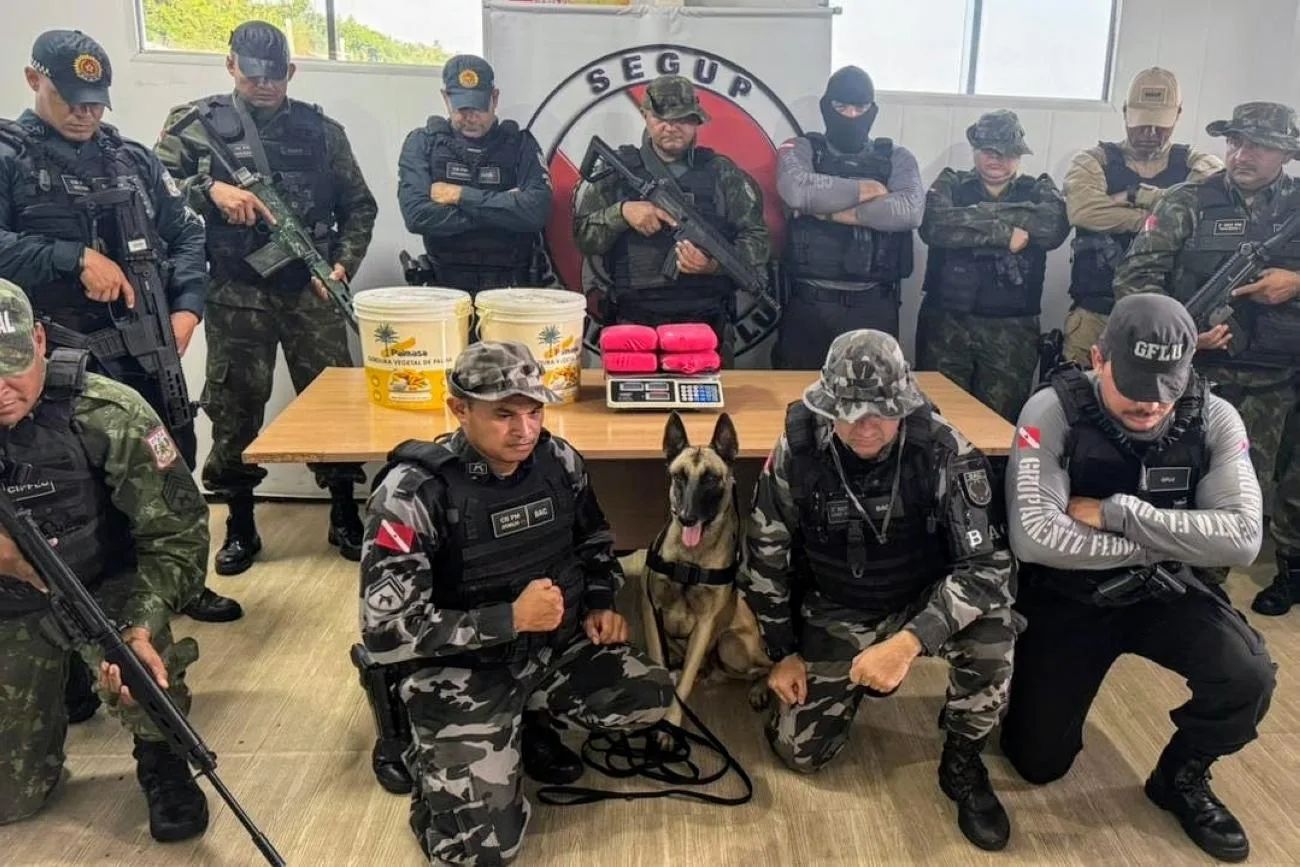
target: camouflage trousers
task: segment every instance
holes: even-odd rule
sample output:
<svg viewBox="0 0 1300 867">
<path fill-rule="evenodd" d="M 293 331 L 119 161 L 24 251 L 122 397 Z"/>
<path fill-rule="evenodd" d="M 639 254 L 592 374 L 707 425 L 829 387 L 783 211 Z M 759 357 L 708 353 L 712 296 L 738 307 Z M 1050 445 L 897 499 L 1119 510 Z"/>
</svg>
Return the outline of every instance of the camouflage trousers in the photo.
<svg viewBox="0 0 1300 867">
<path fill-rule="evenodd" d="M 55 640 L 42 624 L 48 613 L 38 612 L 0 620 L 0 825 L 20 820 L 39 812 L 60 778 L 65 758 L 64 742 L 68 724 L 64 690 L 71 652 Z M 198 646 L 191 637 L 174 644 L 169 628 L 165 628 L 151 640 L 167 667 L 170 695 L 186 713 L 192 698 L 185 681 L 185 669 L 198 658 Z M 126 729 L 141 741 L 163 741 L 162 737 L 139 706 L 120 706 L 117 696 L 101 692 L 101 697 Z M 135 578 L 126 575 L 106 580 L 94 594 L 110 619 L 115 616 L 124 604 Z M 83 647 L 81 655 L 96 677 L 103 658 L 98 647 Z"/>
<path fill-rule="evenodd" d="M 210 490 L 225 498 L 250 493 L 267 474 L 261 466 L 243 463 L 242 452 L 254 441 L 264 422 L 266 404 L 271 397 L 278 345 L 283 348 L 294 391 L 300 393 L 327 367 L 353 367 L 348 341 L 348 327 L 332 305 L 307 287 L 296 293 L 274 291 L 255 286 L 226 284 L 219 289 L 226 298 L 239 297 L 239 305 L 209 299 L 204 316 L 207 345 L 206 381 L 201 404 L 212 422 L 212 447 L 202 471 L 203 482 Z M 364 482 L 361 464 L 342 463 L 308 465 L 322 489 L 334 482 Z M 340 423 L 341 419 L 321 419 L 321 424 Z"/>
<path fill-rule="evenodd" d="M 595 730 L 630 730 L 652 725 L 662 718 L 674 696 L 669 672 L 629 645 L 595 647 L 584 635 L 561 653 L 547 648 L 524 664 L 471 670 L 453 667 L 425 668 L 404 679 L 400 691 L 411 721 L 413 740 L 404 757 L 416 786 L 412 801 L 411 826 L 433 864 L 498 865 L 518 854 L 532 809 L 522 793 L 519 746 L 523 711 L 546 711 L 559 726 Z"/>
<path fill-rule="evenodd" d="M 1067 315 L 1063 329 L 1064 337 L 1063 357 L 1066 361 L 1075 363 L 1086 369 L 1091 368 L 1091 347 L 1097 343 L 1109 317 L 1077 306 L 1073 307 Z"/>
<path fill-rule="evenodd" d="M 992 318 L 945 311 L 936 306 L 923 304 L 919 317 L 916 341 L 916 369 L 921 370 L 936 370 L 1009 421 L 1014 424 L 1033 387 L 1038 358 L 1039 316 Z"/>
<path fill-rule="evenodd" d="M 909 610 L 874 623 L 852 618 L 853 612 L 840 606 L 805 604 L 800 653 L 807 666 L 807 699 L 801 706 L 779 704 L 770 715 L 765 732 L 774 752 L 791 769 L 805 773 L 815 772 L 832 760 L 847 744 L 851 724 L 867 691 L 849 681 L 850 663 L 860 652 L 896 634 L 916 613 Z M 940 725 L 949 732 L 971 740 L 985 737 L 997 724 L 1005 709 L 1012 673 L 1015 639 L 1022 625 L 1011 609 L 999 609 L 982 616 L 951 637 L 936 655 L 950 663 L 949 683 Z"/>
</svg>

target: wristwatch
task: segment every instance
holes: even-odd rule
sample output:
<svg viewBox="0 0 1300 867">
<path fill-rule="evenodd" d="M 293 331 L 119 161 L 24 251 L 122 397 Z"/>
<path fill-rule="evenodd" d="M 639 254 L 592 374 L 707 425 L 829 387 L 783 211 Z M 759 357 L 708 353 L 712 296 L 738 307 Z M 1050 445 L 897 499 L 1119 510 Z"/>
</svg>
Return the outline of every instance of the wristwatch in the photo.
<svg viewBox="0 0 1300 867">
<path fill-rule="evenodd" d="M 211 196 L 210 192 L 214 182 L 214 178 L 210 175 L 203 175 L 196 185 L 198 190 L 203 193 L 204 196 L 210 199 Z"/>
<path fill-rule="evenodd" d="M 88 248 L 89 247 L 83 246 L 79 253 L 76 265 L 76 272 L 78 276 L 85 270 L 86 264 L 86 256 Z"/>
</svg>

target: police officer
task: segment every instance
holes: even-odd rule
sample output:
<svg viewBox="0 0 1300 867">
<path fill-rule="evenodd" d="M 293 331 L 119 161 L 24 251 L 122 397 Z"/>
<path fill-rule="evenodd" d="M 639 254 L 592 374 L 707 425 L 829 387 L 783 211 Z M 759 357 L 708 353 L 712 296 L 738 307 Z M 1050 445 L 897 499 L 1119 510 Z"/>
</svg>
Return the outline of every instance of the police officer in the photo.
<svg viewBox="0 0 1300 867">
<path fill-rule="evenodd" d="M 57 348 L 46 361 L 47 338 L 20 287 L 0 279 L 0 452 L 10 473 L 2 481 L 19 507 L 26 509 L 121 632 L 124 641 L 186 713 L 191 701 L 184 671 L 199 655 L 192 637 L 173 643 L 168 616 L 200 593 L 208 555 L 208 511 L 175 442 L 150 406 L 131 388 L 85 370 L 85 352 Z M 63 700 L 69 648 L 53 638 L 43 583 L 10 538 L 0 532 L 0 692 L 0 825 L 35 815 L 45 803 L 62 775 L 67 718 Z M 150 834 L 161 842 L 184 840 L 203 834 L 209 821 L 205 797 L 191 778 L 186 760 L 175 753 L 122 686 L 118 667 L 105 664 L 98 646 L 80 648 L 87 663 L 100 674 L 103 695 L 133 737 L 138 779 L 148 803 Z"/>
<path fill-rule="evenodd" d="M 575 214 L 574 232 L 577 248 L 588 257 L 604 257 L 604 270 L 612 282 L 607 293 L 604 322 L 658 325 L 681 322 L 705 322 L 717 333 L 724 365 L 730 366 L 735 348 L 733 323 L 737 313 L 735 284 L 711 257 L 688 241 L 673 242 L 671 216 L 651 203 L 638 200 L 617 175 L 611 175 L 586 188 Z M 771 239 L 764 219 L 761 192 L 756 183 L 729 158 L 697 144 L 698 128 L 709 120 L 688 78 L 666 74 L 649 83 L 641 108 L 647 126 L 639 147 L 619 147 L 619 158 L 646 178 L 669 179 L 686 193 L 698 214 L 734 244 L 739 254 L 753 267 L 766 271 Z M 665 258 L 675 256 L 679 277 L 670 281 L 662 273 Z"/>
<path fill-rule="evenodd" d="M 544 160 L 535 138 L 512 120 L 500 121 L 496 114 L 499 96 L 492 67 L 480 57 L 459 54 L 443 66 L 444 97 L 448 117 L 433 116 L 406 137 L 399 160 L 398 199 L 407 230 L 422 236 L 434 269 L 436 285 L 458 288 L 473 294 L 482 289 L 535 284 L 543 275 L 537 265 L 541 255 L 540 234 L 546 224 L 552 193 Z"/>
<path fill-rule="evenodd" d="M 1090 364 L 1090 350 L 1097 340 L 1114 303 L 1113 282 L 1115 267 L 1154 206 L 1171 186 L 1187 181 L 1198 182 L 1223 169 L 1223 163 L 1215 156 L 1194 151 L 1189 144 L 1172 144 L 1172 133 L 1182 111 L 1179 84 L 1173 73 L 1157 66 L 1140 72 L 1133 78 L 1123 110 L 1128 135 L 1123 142 L 1103 142 L 1074 156 L 1062 188 L 1070 223 L 1075 227 L 1070 290 L 1072 305 L 1065 322 L 1064 360 L 1086 367 Z"/>
<path fill-rule="evenodd" d="M 1262 241 L 1270 237 L 1287 217 L 1300 207 L 1300 186 L 1282 168 L 1300 149 L 1300 132 L 1293 109 L 1277 103 L 1257 102 L 1236 106 L 1231 120 L 1217 120 L 1206 127 L 1211 136 L 1226 137 L 1226 170 L 1201 183 L 1177 187 L 1160 201 L 1115 272 L 1115 297 L 1141 292 L 1164 292 L 1186 302 L 1245 241 Z M 1287 420 L 1300 401 L 1300 309 L 1294 301 L 1300 292 L 1300 240 L 1292 240 L 1254 282 L 1236 289 L 1235 318 L 1245 333 L 1234 334 L 1226 322 L 1200 335 L 1196 364 L 1202 376 L 1217 384 L 1216 391 L 1239 410 L 1251 438 L 1251 456 L 1263 491 L 1272 493 L 1271 535 L 1276 544 L 1277 574 L 1272 584 L 1257 595 L 1251 608 L 1262 615 L 1284 615 L 1300 595 L 1300 462 L 1279 460 Z"/>
<path fill-rule="evenodd" d="M 101 121 L 107 107 L 113 67 L 100 44 L 79 31 L 51 30 L 37 37 L 24 77 L 35 95 L 34 109 L 25 111 L 15 123 L 0 121 L 0 276 L 26 288 L 38 315 L 49 323 L 47 337 L 53 346 L 84 343 L 86 336 L 117 336 L 108 302 L 136 305 L 135 292 L 121 268 L 91 238 L 86 212 L 79 202 L 87 193 L 116 187 L 137 191 L 152 221 L 160 247 L 172 267 L 165 287 L 178 351 L 183 354 L 202 315 L 207 279 L 203 257 L 204 231 L 201 219 L 187 206 L 169 175 L 145 147 L 121 137 L 114 127 Z M 143 396 L 160 414 L 165 413 L 163 392 L 132 357 L 118 353 L 91 362 L 100 373 L 112 371 Z M 243 614 L 238 603 L 205 589 L 186 608 L 185 613 L 198 620 L 217 622 L 236 620 Z M 193 423 L 169 431 L 188 465 L 195 466 L 197 445 Z"/>
<path fill-rule="evenodd" d="M 1040 307 L 1048 252 L 1062 244 L 1070 231 L 1063 199 L 1051 178 L 1044 173 L 1036 179 L 1019 174 L 1020 157 L 1032 153 L 1025 142 L 1025 132 L 1014 112 L 999 110 L 984 114 L 965 133 L 974 151 L 974 170 L 944 169 L 929 189 L 920 235 L 929 248 L 916 340 L 917 368 L 939 371 L 1008 420 L 1014 420 L 1030 390 L 1037 361 Z"/>
<path fill-rule="evenodd" d="M 817 369 L 835 337 L 847 330 L 869 327 L 899 337 L 900 282 L 913 270 L 913 232 L 921 223 L 926 195 L 914 155 L 886 138 L 871 139 L 869 134 L 879 109 L 870 77 L 857 66 L 845 66 L 831 76 L 819 104 L 826 131 L 793 138 L 781 145 L 778 168 L 778 192 L 791 214 L 783 263 L 791 287 L 773 351 L 773 366 L 779 369 Z"/>
<path fill-rule="evenodd" d="M 780 700 L 766 727 L 768 740 L 785 765 L 808 774 L 830 762 L 846 744 L 853 718 L 864 696 L 883 696 L 898 688 L 918 655 L 940 656 L 951 664 L 948 698 L 939 723 L 948 732 L 939 769 L 940 789 L 957 804 L 960 831 L 976 846 L 993 851 L 1006 846 L 1010 832 L 1009 819 L 991 788 L 980 756 L 989 731 L 999 722 L 1009 683 L 1018 624 L 1013 614 L 1014 564 L 1006 545 L 1000 502 L 991 486 L 988 460 L 935 411 L 920 392 L 895 339 L 879 331 L 857 329 L 834 340 L 819 378 L 787 412 L 785 428 L 759 478 L 737 584 L 756 616 L 767 653 L 776 663 L 767 681 Z"/>
<path fill-rule="evenodd" d="M 459 431 L 438 443 L 405 442 L 392 453 L 369 501 L 362 572 L 361 623 L 365 647 L 383 663 L 416 660 L 419 666 L 399 687 L 414 735 L 404 759 L 417 787 L 410 823 L 432 863 L 497 863 L 518 853 L 531 808 L 520 792 L 519 760 L 532 778 L 550 782 L 573 782 L 582 772 L 581 764 L 547 725 L 548 718 L 590 729 L 634 729 L 658 722 L 674 697 L 668 673 L 626 643 L 627 623 L 612 607 L 623 576 L 612 551 L 613 537 L 589 484 L 581 455 L 543 427 L 543 406 L 558 399 L 542 384 L 542 369 L 523 344 L 488 342 L 472 345 L 457 358 L 448 380 Z"/>
<path fill-rule="evenodd" d="M 1002 743 L 1006 755 L 1024 778 L 1039 785 L 1063 777 L 1082 747 L 1082 731 L 1089 708 L 1109 668 L 1124 652 L 1139 655 L 1186 678 L 1192 698 L 1170 714 L 1177 730 L 1146 783 L 1146 794 L 1156 805 L 1173 813 L 1193 842 L 1221 861 L 1244 861 L 1250 847 L 1241 825 L 1209 788 L 1209 765 L 1253 741 L 1274 689 L 1274 668 L 1261 636 L 1234 610 L 1220 586 L 1225 566 L 1249 566 L 1260 547 L 1262 531 L 1261 495 L 1247 453 L 1246 433 L 1239 415 L 1191 369 L 1198 334 L 1191 318 L 1178 302 L 1154 294 L 1119 299 L 1092 354 L 1093 372 L 1060 372 L 1024 406 L 1006 481 L 1011 546 L 1023 569 L 1017 606 L 1029 621 L 1020 641 Z"/>
<path fill-rule="evenodd" d="M 250 20 L 232 32 L 226 67 L 234 82 L 234 93 L 210 96 L 173 109 L 154 150 L 207 222 L 207 251 L 214 283 L 209 297 L 206 330 L 208 348 L 204 407 L 212 421 L 213 445 L 201 474 L 206 487 L 229 505 L 226 540 L 214 559 L 217 574 L 232 575 L 248 570 L 262 545 L 254 523 L 253 490 L 267 474 L 261 467 L 242 462 L 242 453 L 258 434 L 272 388 L 277 345 L 283 347 L 293 386 L 300 393 L 328 366 L 352 366 L 346 323 L 302 262 L 294 262 L 264 279 L 244 259 L 267 241 L 261 224 L 272 216 L 258 197 L 236 185 L 210 156 L 206 129 L 212 127 L 246 168 L 273 178 L 279 193 L 290 203 L 340 280 L 355 275 L 370 243 L 377 208 L 341 125 L 326 116 L 319 107 L 287 98 L 287 87 L 295 72 L 285 34 L 266 22 Z M 320 487 L 329 489 L 332 501 L 328 539 L 346 559 L 359 560 L 362 527 L 353 495 L 354 483 L 365 480 L 360 464 L 309 464 Z M 207 122 L 190 124 L 180 135 L 167 132 L 194 107 Z"/>
</svg>

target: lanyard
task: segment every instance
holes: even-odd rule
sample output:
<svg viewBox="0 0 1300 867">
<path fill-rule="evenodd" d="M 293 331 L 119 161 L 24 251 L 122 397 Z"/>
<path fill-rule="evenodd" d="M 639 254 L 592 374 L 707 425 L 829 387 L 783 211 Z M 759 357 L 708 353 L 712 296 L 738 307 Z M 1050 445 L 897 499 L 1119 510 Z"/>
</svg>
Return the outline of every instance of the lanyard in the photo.
<svg viewBox="0 0 1300 867">
<path fill-rule="evenodd" d="M 889 525 L 898 495 L 901 477 L 901 465 L 906 439 L 906 427 L 901 425 L 897 447 L 897 454 L 889 504 L 886 508 L 881 527 L 878 529 L 853 491 L 844 471 L 835 443 L 831 444 L 832 457 L 841 480 L 850 500 L 881 546 L 886 544 Z"/>
</svg>

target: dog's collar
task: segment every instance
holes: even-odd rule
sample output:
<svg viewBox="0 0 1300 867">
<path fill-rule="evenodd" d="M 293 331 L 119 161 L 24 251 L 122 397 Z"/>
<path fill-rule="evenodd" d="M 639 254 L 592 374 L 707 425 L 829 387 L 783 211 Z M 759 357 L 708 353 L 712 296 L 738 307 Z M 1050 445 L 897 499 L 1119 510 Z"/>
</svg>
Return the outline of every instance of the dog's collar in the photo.
<svg viewBox="0 0 1300 867">
<path fill-rule="evenodd" d="M 648 568 L 686 586 L 704 585 L 719 586 L 733 584 L 739 563 L 739 555 L 727 568 L 717 569 L 706 569 L 696 564 L 666 561 L 661 553 L 668 527 L 664 527 L 647 550 L 646 563 Z"/>
</svg>

